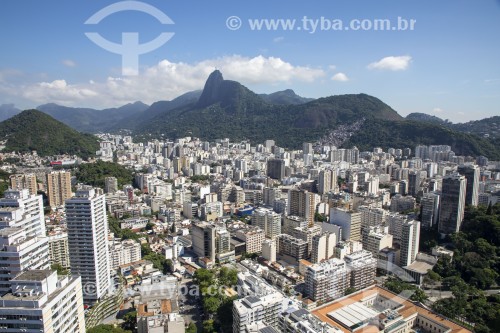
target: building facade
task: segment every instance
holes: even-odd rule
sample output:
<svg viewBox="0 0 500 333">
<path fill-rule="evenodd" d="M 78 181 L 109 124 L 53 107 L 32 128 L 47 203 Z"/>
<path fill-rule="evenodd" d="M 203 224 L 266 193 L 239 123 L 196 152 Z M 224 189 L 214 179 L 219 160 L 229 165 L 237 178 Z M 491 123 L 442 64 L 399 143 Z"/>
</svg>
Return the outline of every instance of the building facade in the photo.
<svg viewBox="0 0 500 333">
<path fill-rule="evenodd" d="M 110 286 L 110 267 L 108 233 L 108 227 L 105 198 L 104 194 L 100 193 L 95 189 L 90 187 L 83 187 L 76 191 L 75 196 L 70 199 L 66 200 L 66 209 L 71 272 L 81 277 L 84 288 L 84 300 L 85 304 L 93 304 L 104 296 L 105 296 Z"/>
<path fill-rule="evenodd" d="M 67 199 L 71 198 L 72 194 L 71 187 L 71 173 L 68 171 L 53 171 L 47 174 L 47 194 L 49 201 L 49 205 L 52 207 L 56 207 L 63 206 Z"/>
</svg>

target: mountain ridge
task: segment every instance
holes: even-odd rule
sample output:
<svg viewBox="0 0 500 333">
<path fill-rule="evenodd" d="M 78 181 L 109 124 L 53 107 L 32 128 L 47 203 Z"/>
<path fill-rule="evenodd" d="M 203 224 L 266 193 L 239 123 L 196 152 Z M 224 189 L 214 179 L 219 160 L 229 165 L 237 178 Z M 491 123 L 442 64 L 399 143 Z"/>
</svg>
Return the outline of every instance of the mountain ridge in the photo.
<svg viewBox="0 0 500 333">
<path fill-rule="evenodd" d="M 16 108 L 14 104 L 4 104 L 0 105 L 0 121 L 3 121 L 16 115 L 20 113 L 21 111 L 20 109 Z"/>
<path fill-rule="evenodd" d="M 134 102 L 115 108 L 111 108 L 99 110 L 90 108 L 67 107 L 52 103 L 44 104 L 37 107 L 36 109 L 43 112 L 69 126 L 78 131 L 90 133 L 104 132 L 110 130 L 118 122 L 136 113 L 145 111 L 149 106 L 141 102 Z"/>
<path fill-rule="evenodd" d="M 235 81 L 225 80 L 218 70 L 210 75 L 205 84 L 204 90 L 196 104 L 182 107 L 158 113 L 154 118 L 138 124 L 133 133 L 139 138 L 166 137 L 173 139 L 185 136 L 193 136 L 208 140 L 226 137 L 235 140 L 250 140 L 254 142 L 262 142 L 267 139 L 274 139 L 278 145 L 288 148 L 298 148 L 304 142 L 313 142 L 324 136 L 330 131 L 343 126 L 348 126 L 363 118 L 365 123 L 347 140 L 342 146 L 357 145 L 366 149 L 370 146 L 393 147 L 413 147 L 418 144 L 450 144 L 455 151 L 465 155 L 484 155 L 490 158 L 500 158 L 500 152 L 491 141 L 469 134 L 461 133 L 438 125 L 415 121 L 407 120 L 378 98 L 365 94 L 346 94 L 319 98 L 305 103 L 293 105 L 278 105 L 269 103 L 243 85 Z"/>
</svg>

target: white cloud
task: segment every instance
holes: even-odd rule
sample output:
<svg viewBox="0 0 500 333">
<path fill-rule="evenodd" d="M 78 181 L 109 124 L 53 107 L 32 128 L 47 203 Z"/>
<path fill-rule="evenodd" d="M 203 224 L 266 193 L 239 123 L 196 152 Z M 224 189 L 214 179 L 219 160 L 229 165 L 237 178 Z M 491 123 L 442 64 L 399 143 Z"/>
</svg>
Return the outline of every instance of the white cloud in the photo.
<svg viewBox="0 0 500 333">
<path fill-rule="evenodd" d="M 186 92 L 202 88 L 209 74 L 216 68 L 220 70 L 226 79 L 239 81 L 243 84 L 256 86 L 260 84 L 273 84 L 297 82 L 312 82 L 325 76 L 323 69 L 306 66 L 296 66 L 279 58 L 258 56 L 252 58 L 236 55 L 232 55 L 203 61 L 191 64 L 182 62 L 174 63 L 167 60 L 161 60 L 158 64 L 141 70 L 140 76 L 110 77 L 103 81 L 93 80 L 82 83 L 69 84 L 66 80 L 62 79 L 25 86 L 20 89 L 22 97 L 37 103 L 46 103 L 51 102 L 63 104 L 69 106 L 90 106 L 102 108 L 116 106 L 139 100 L 149 104 L 156 101 L 172 99 Z"/>
<path fill-rule="evenodd" d="M 279 43 L 283 41 L 284 41 L 284 37 L 280 36 L 281 37 L 277 37 L 273 39 L 274 44 L 275 43 Z"/>
<path fill-rule="evenodd" d="M 66 59 L 62 61 L 62 64 L 67 67 L 76 67 L 76 63 L 72 60 Z"/>
<path fill-rule="evenodd" d="M 432 110 L 434 114 L 435 113 L 442 113 L 443 111 L 443 109 L 437 107 Z"/>
<path fill-rule="evenodd" d="M 412 56 L 390 56 L 381 59 L 381 60 L 372 63 L 367 66 L 368 69 L 389 70 L 393 71 L 397 71 L 406 70 L 409 66 L 409 65 L 412 60 Z"/>
<path fill-rule="evenodd" d="M 349 79 L 346 74 L 342 73 L 338 73 L 334 75 L 331 79 L 334 81 L 344 82 L 349 80 Z"/>
<path fill-rule="evenodd" d="M 458 112 L 456 113 L 460 115 L 465 115 L 465 112 L 460 111 Z"/>
<path fill-rule="evenodd" d="M 338 67 L 335 65 L 329 65 L 328 68 L 329 70 L 333 71 Z"/>
<path fill-rule="evenodd" d="M 23 97 L 38 102 L 53 102 L 67 105 L 71 105 L 92 98 L 97 97 L 99 93 L 84 86 L 72 85 L 68 85 L 65 80 L 55 80 L 51 82 L 42 82 L 24 89 Z"/>
</svg>

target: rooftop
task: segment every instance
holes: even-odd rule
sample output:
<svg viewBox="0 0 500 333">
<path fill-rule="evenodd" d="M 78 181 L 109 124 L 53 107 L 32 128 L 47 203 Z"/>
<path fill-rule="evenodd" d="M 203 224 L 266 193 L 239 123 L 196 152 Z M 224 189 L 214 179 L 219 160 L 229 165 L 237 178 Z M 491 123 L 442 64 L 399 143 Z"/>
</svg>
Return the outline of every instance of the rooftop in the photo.
<svg viewBox="0 0 500 333">
<path fill-rule="evenodd" d="M 371 319 L 379 315 L 379 313 L 368 307 L 364 305 L 360 302 L 356 302 L 329 313 L 327 315 L 337 321 L 341 323 L 345 326 L 354 329 L 362 325 L 367 322 Z"/>
<path fill-rule="evenodd" d="M 420 316 L 426 317 L 439 324 L 450 328 L 449 333 L 472 333 L 471 331 L 431 311 L 419 306 L 414 303 L 378 286 L 371 286 L 369 287 L 320 307 L 310 312 L 315 316 L 322 321 L 340 329 L 346 333 L 350 333 L 355 330 L 348 329 L 328 315 L 334 313 L 342 313 L 337 311 L 344 308 L 351 309 L 349 306 L 355 303 L 360 303 L 371 297 L 379 296 L 388 299 L 397 304 L 402 304 L 395 310 L 404 318 L 408 318 L 416 313 Z M 361 329 L 356 330 L 357 333 L 367 333 L 373 331 L 373 327 L 369 325 Z"/>
<path fill-rule="evenodd" d="M 17 233 L 22 232 L 23 228 L 15 227 L 10 227 L 8 228 L 0 229 L 0 237 L 7 237 Z"/>
<path fill-rule="evenodd" d="M 21 273 L 12 279 L 12 281 L 42 281 L 44 280 L 54 273 L 54 271 L 52 270 L 29 270 Z"/>
<path fill-rule="evenodd" d="M 432 270 L 432 269 L 434 265 L 432 265 L 426 262 L 416 260 L 408 266 L 406 266 L 403 268 L 421 274 L 427 274 L 428 270 Z"/>
</svg>

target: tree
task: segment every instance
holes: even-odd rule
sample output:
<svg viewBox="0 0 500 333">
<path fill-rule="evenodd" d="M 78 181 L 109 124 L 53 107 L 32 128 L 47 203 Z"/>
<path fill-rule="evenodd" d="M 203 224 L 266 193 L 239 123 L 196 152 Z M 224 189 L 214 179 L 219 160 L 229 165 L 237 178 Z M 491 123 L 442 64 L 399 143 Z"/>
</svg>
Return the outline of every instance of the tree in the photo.
<svg viewBox="0 0 500 333">
<path fill-rule="evenodd" d="M 218 297 L 214 296 L 207 296 L 203 297 L 203 307 L 206 312 L 211 315 L 216 314 L 221 304 L 221 300 Z"/>
<path fill-rule="evenodd" d="M 432 281 L 441 281 L 441 276 L 437 273 L 431 270 L 428 270 L 427 275 L 428 279 Z"/>
<path fill-rule="evenodd" d="M 317 212 L 315 214 L 315 221 L 320 222 L 326 222 L 327 220 L 327 216 L 325 214 L 321 214 Z"/>
<path fill-rule="evenodd" d="M 197 333 L 197 329 L 196 325 L 192 322 L 191 321 L 185 331 L 185 333 Z"/>
<path fill-rule="evenodd" d="M 468 286 L 463 279 L 458 276 L 449 276 L 451 277 L 447 277 L 442 280 L 442 286 L 446 289 L 451 290 L 451 288 L 456 287 L 458 287 L 460 289 L 466 289 L 469 287 Z"/>
<path fill-rule="evenodd" d="M 488 215 L 492 215 L 492 202 L 490 201 L 488 205 L 488 207 L 486 213 Z"/>
<path fill-rule="evenodd" d="M 205 269 L 201 268 L 197 270 L 196 270 L 193 277 L 196 284 L 200 286 L 200 289 L 206 288 L 210 286 L 213 282 L 214 277 L 214 273 L 212 271 Z"/>
<path fill-rule="evenodd" d="M 69 271 L 61 265 L 57 263 L 55 263 L 51 265 L 51 269 L 54 270 L 56 270 L 58 275 L 69 275 Z"/>
<path fill-rule="evenodd" d="M 116 327 L 112 325 L 100 325 L 93 327 L 94 328 L 87 329 L 86 333 L 130 333 L 130 331 L 125 330 L 119 327 Z"/>
<path fill-rule="evenodd" d="M 173 263 L 171 259 L 166 259 L 165 265 L 166 265 L 167 272 L 172 273 L 174 272 L 174 267 Z"/>
<path fill-rule="evenodd" d="M 3 196 L 4 192 L 9 188 L 10 181 L 9 178 L 10 174 L 8 172 L 1 170 L 0 171 L 0 196 L 4 197 Z"/>
<path fill-rule="evenodd" d="M 345 294 L 346 295 L 352 294 L 353 293 L 357 291 L 356 288 L 352 287 L 350 287 L 346 289 Z"/>
<path fill-rule="evenodd" d="M 489 268 L 471 268 L 468 272 L 471 276 L 469 280 L 470 284 L 478 288 L 483 290 L 488 289 L 493 285 L 498 277 L 498 273 Z"/>
<path fill-rule="evenodd" d="M 248 259 L 254 260 L 258 258 L 259 256 L 259 254 L 257 253 L 246 253 L 246 252 L 241 255 L 241 260 Z"/>
<path fill-rule="evenodd" d="M 488 259 L 494 257 L 496 253 L 496 247 L 492 245 L 486 240 L 483 238 L 479 238 L 475 240 L 474 244 L 475 250 L 478 254 L 484 258 Z"/>
<path fill-rule="evenodd" d="M 99 160 L 98 162 L 78 165 L 75 175 L 79 183 L 80 182 L 86 184 L 103 188 L 104 186 L 104 181 L 105 177 L 113 177 L 117 178 L 118 186 L 128 185 L 132 183 L 134 179 L 132 171 L 119 164 L 111 162 L 107 162 Z"/>
<path fill-rule="evenodd" d="M 203 321 L 202 325 L 203 327 L 203 333 L 214 333 L 216 332 L 214 322 L 214 320 L 210 319 L 211 320 L 207 320 Z"/>
<path fill-rule="evenodd" d="M 148 260 L 152 262 L 154 267 L 157 269 L 161 270 L 164 274 L 168 273 L 170 268 L 167 262 L 167 260 L 165 256 L 161 254 L 154 252 L 152 252 L 143 257 L 144 260 Z"/>
<path fill-rule="evenodd" d="M 124 321 L 122 324 L 122 328 L 134 332 L 137 324 L 137 312 L 135 311 L 131 311 L 124 315 L 123 319 Z"/>
<path fill-rule="evenodd" d="M 232 331 L 233 319 L 232 311 L 233 307 L 233 302 L 239 297 L 235 296 L 234 296 L 230 298 L 225 298 L 222 303 L 217 312 L 217 316 L 218 322 L 219 322 L 221 327 L 221 331 L 226 332 L 230 332 Z"/>
<path fill-rule="evenodd" d="M 229 286 L 233 286 L 237 284 L 237 270 L 233 269 L 230 269 L 226 267 L 222 267 L 219 272 L 219 281 L 221 285 Z"/>
<path fill-rule="evenodd" d="M 426 301 L 428 297 L 423 290 L 412 284 L 403 281 L 397 278 L 389 278 L 384 284 L 385 287 L 391 291 L 397 294 L 403 293 L 404 291 L 408 291 L 412 292 L 410 299 L 417 302 L 422 302 Z"/>
<path fill-rule="evenodd" d="M 149 245 L 150 244 L 141 244 L 141 256 L 143 257 L 151 253 L 152 253 L 152 251 Z"/>
</svg>

